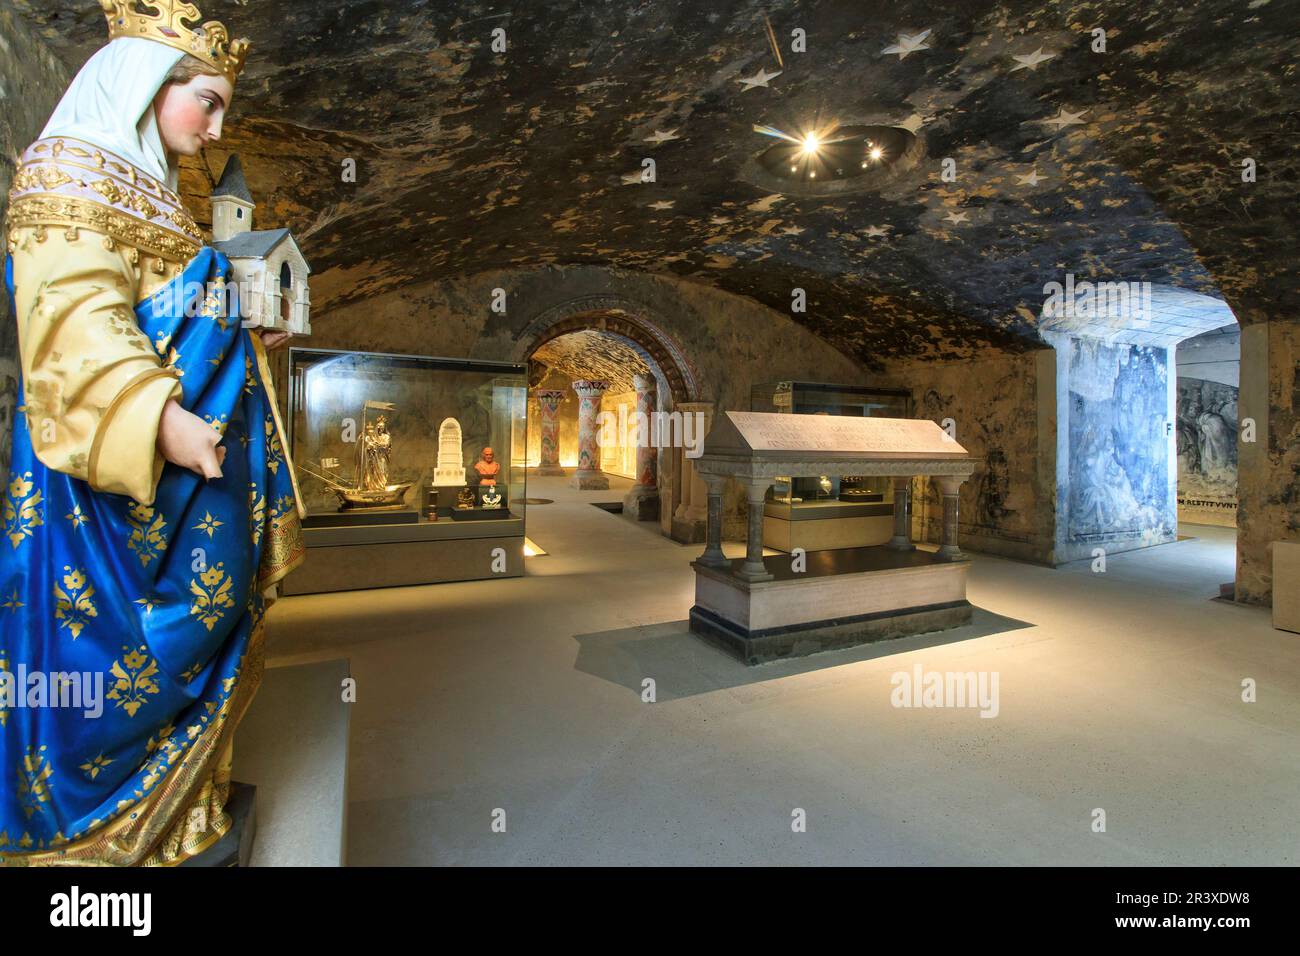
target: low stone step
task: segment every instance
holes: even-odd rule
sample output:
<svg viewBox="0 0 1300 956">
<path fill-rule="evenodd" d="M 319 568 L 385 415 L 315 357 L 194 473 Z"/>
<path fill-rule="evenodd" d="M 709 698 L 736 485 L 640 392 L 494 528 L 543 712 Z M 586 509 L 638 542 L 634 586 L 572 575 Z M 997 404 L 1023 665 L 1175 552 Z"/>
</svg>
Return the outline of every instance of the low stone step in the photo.
<svg viewBox="0 0 1300 956">
<path fill-rule="evenodd" d="M 233 780 L 256 786 L 256 830 L 250 866 L 343 866 L 345 859 L 348 759 L 349 705 L 342 700 L 342 681 L 349 676 L 349 661 L 340 659 L 308 664 L 268 667 L 253 702 L 235 734 Z"/>
</svg>

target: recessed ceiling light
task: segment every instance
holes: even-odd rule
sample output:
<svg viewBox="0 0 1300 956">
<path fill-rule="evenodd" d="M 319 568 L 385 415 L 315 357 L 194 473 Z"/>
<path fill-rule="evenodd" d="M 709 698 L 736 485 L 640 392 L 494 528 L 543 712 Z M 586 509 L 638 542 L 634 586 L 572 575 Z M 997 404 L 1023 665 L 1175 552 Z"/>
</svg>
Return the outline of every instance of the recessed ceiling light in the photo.
<svg viewBox="0 0 1300 956">
<path fill-rule="evenodd" d="M 827 189 L 837 193 L 870 188 L 914 166 L 925 149 L 912 131 L 898 127 L 844 124 L 812 129 L 805 127 L 795 134 L 788 134 L 769 126 L 755 126 L 754 130 L 779 141 L 751 159 L 742 178 L 771 191 L 824 195 Z"/>
</svg>

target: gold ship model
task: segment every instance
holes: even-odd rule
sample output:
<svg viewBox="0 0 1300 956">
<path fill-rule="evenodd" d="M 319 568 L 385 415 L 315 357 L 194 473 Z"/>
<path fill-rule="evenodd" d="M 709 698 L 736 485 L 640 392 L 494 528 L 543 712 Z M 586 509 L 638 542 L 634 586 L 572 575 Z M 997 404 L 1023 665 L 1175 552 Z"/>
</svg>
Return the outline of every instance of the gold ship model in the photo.
<svg viewBox="0 0 1300 956">
<path fill-rule="evenodd" d="M 394 411 L 394 403 L 366 400 L 363 407 L 362 432 L 356 444 L 355 476 L 350 484 L 330 472 L 323 460 L 319 465 L 321 474 L 303 466 L 302 470 L 323 482 L 340 500 L 340 510 L 368 510 L 396 509 L 404 507 L 406 495 L 414 482 L 389 483 L 389 463 L 392 446 L 392 436 L 387 427 L 387 416 L 382 413 Z M 373 422 L 368 418 L 371 411 L 381 412 Z"/>
</svg>

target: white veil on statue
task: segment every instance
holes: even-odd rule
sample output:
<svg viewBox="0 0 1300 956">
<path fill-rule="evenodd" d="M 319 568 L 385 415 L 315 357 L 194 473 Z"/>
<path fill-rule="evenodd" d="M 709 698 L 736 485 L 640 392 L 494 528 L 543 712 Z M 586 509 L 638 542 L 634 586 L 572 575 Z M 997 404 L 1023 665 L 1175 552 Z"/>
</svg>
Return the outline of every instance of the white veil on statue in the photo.
<svg viewBox="0 0 1300 956">
<path fill-rule="evenodd" d="M 75 138 L 112 152 L 134 164 L 141 171 L 163 182 L 174 191 L 178 185 L 178 166 L 169 163 L 160 135 L 152 102 L 173 66 L 185 55 L 183 51 L 163 43 L 136 37 L 118 37 L 102 47 L 83 65 L 55 109 L 41 134 L 41 138 L 60 136 Z"/>
</svg>

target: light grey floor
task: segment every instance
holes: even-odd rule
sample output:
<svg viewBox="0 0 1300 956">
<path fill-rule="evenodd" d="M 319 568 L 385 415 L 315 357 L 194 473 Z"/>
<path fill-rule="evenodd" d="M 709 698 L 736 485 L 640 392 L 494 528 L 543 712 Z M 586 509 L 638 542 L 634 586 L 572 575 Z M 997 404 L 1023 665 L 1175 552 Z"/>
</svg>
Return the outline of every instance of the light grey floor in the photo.
<svg viewBox="0 0 1300 956">
<path fill-rule="evenodd" d="M 1300 636 L 1271 629 L 1268 612 L 1211 601 L 1233 574 L 1233 532 L 1209 527 L 1183 527 L 1194 539 L 1110 558 L 1106 574 L 1093 574 L 1087 562 L 1059 570 L 976 556 L 968 596 L 980 609 L 972 626 L 955 632 L 748 669 L 685 632 L 694 583 L 688 563 L 699 552 L 588 504 L 620 499 L 625 481 L 608 492 L 571 492 L 560 479 L 530 479 L 529 494 L 557 500 L 528 511 L 529 536 L 550 554 L 528 559 L 526 578 L 285 599 L 272 610 L 269 651 L 281 662 L 348 657 L 358 686 L 351 724 L 348 860 L 354 864 L 1296 864 L 1300 797 Z M 1001 712 L 990 720 L 971 709 L 907 709 L 891 706 L 891 676 L 920 663 L 925 671 L 997 672 Z M 1257 682 L 1258 702 L 1240 700 L 1245 678 Z M 657 703 L 641 702 L 643 679 L 656 682 Z M 791 830 L 795 808 L 806 812 L 806 833 Z M 1091 829 L 1096 808 L 1106 811 L 1106 832 Z M 491 830 L 496 809 L 505 812 L 506 833 Z"/>
<path fill-rule="evenodd" d="M 345 859 L 349 704 L 343 703 L 343 681 L 349 674 L 346 660 L 333 660 L 295 666 L 267 668 L 260 688 L 238 728 L 234 750 L 233 780 L 257 786 L 255 801 L 255 834 L 249 866 L 340 866 Z"/>
</svg>

